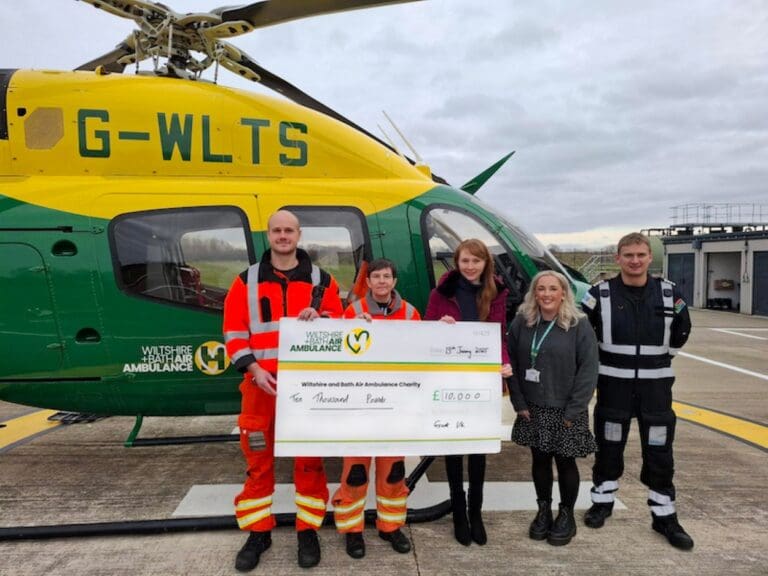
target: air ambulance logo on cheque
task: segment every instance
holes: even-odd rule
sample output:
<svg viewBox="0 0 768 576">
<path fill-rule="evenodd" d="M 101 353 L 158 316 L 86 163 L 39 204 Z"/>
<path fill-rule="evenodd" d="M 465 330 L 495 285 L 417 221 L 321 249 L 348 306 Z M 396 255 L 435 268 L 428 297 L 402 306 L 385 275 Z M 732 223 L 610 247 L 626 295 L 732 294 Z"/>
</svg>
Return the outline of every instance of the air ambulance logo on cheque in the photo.
<svg viewBox="0 0 768 576">
<path fill-rule="evenodd" d="M 355 328 L 347 333 L 344 339 L 344 346 L 346 350 L 355 355 L 360 355 L 367 351 L 371 344 L 371 336 L 367 329 L 361 328 Z"/>
</svg>

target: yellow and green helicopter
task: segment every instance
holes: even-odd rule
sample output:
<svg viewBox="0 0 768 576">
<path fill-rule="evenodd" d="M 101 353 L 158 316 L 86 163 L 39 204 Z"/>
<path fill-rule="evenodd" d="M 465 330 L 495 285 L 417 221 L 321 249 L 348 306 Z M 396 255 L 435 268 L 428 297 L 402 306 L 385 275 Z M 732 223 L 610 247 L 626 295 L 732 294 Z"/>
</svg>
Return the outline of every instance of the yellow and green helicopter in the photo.
<svg viewBox="0 0 768 576">
<path fill-rule="evenodd" d="M 568 271 L 531 235 L 473 195 L 510 155 L 457 189 L 393 147 L 263 67 L 225 40 L 258 28 L 320 14 L 396 3 L 384 0 L 265 1 L 198 14 L 178 14 L 160 3 L 138 0 L 84 0 L 108 12 L 135 21 L 138 28 L 112 51 L 72 71 L 0 69 L 0 382 L 1 400 L 51 409 L 114 415 L 160 416 L 238 413 L 240 376 L 229 365 L 221 338 L 222 302 L 233 277 L 259 258 L 265 249 L 266 218 L 277 209 L 289 208 L 301 219 L 303 246 L 317 263 L 335 275 L 345 298 L 358 291 L 366 261 L 385 256 L 398 264 L 402 295 L 422 310 L 438 276 L 452 266 L 452 250 L 463 238 L 478 237 L 492 248 L 498 272 L 510 290 L 509 312 L 512 316 L 532 275 L 544 268 L 566 273 L 579 296 L 587 286 Z M 283 97 L 260 95 L 200 80 L 200 73 L 214 65 L 275 90 Z M 153 72 L 122 75 L 127 66 L 150 58 Z"/>
</svg>

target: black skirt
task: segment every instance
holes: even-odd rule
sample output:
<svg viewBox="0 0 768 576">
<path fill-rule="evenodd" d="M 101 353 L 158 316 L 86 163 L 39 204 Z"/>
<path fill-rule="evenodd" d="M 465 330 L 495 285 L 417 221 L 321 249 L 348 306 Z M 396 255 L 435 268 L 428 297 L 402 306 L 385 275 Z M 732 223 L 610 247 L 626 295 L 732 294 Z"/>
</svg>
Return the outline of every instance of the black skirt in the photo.
<svg viewBox="0 0 768 576">
<path fill-rule="evenodd" d="M 566 457 L 584 457 L 596 451 L 595 440 L 589 428 L 589 418 L 586 410 L 578 415 L 569 429 L 564 424 L 564 408 L 542 407 L 530 404 L 529 409 L 531 419 L 527 420 L 518 416 L 514 424 L 511 437 L 512 441 L 520 445 L 536 448 L 545 453 L 552 453 Z"/>
</svg>

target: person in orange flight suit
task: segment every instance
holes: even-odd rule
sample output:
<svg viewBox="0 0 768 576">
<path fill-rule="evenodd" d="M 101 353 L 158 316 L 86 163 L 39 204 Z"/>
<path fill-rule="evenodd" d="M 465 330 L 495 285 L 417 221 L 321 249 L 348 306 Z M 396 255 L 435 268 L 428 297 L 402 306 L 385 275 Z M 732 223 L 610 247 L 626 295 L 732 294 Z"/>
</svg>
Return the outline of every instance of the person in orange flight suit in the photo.
<svg viewBox="0 0 768 576">
<path fill-rule="evenodd" d="M 281 317 L 295 317 L 300 320 L 311 321 L 321 316 L 341 317 L 342 311 L 338 285 L 333 277 L 313 264 L 306 252 L 297 248 L 301 233 L 298 218 L 290 211 L 280 210 L 269 217 L 267 235 L 270 248 L 264 254 L 260 262 L 251 266 L 235 278 L 225 300 L 223 329 L 227 352 L 236 368 L 245 375 L 239 387 L 242 395 L 241 413 L 238 420 L 241 447 L 247 463 L 247 477 L 242 491 L 235 499 L 236 516 L 240 528 L 251 533 L 237 556 L 235 566 L 238 571 L 248 571 L 256 567 L 262 553 L 271 546 L 271 530 L 276 525 L 271 509 L 274 487 L 274 436 L 278 341 L 278 323 Z M 318 457 L 297 457 L 294 461 L 295 502 L 297 507 L 296 526 L 298 541 L 298 562 L 301 567 L 312 567 L 320 562 L 320 548 L 317 532 L 323 521 L 329 494 L 322 460 Z"/>
<path fill-rule="evenodd" d="M 363 536 L 365 504 L 368 488 L 371 457 L 344 457 L 340 487 L 332 498 L 336 526 L 339 532 L 346 535 L 346 551 L 352 558 L 362 558 L 365 554 L 365 544 Z M 405 468 L 403 456 L 392 457 L 376 456 L 376 490 L 377 512 L 376 526 L 382 539 L 390 542 L 394 550 L 404 554 L 411 550 L 410 542 L 400 529 L 405 523 L 407 510 L 406 501 L 409 491 L 405 484 Z M 367 320 L 421 320 L 420 314 L 413 306 L 401 298 L 395 287 L 397 280 L 396 268 L 393 262 L 383 258 L 374 261 L 368 266 L 367 275 L 368 291 L 363 298 L 352 303 L 344 312 L 344 318 L 359 318 Z"/>
</svg>

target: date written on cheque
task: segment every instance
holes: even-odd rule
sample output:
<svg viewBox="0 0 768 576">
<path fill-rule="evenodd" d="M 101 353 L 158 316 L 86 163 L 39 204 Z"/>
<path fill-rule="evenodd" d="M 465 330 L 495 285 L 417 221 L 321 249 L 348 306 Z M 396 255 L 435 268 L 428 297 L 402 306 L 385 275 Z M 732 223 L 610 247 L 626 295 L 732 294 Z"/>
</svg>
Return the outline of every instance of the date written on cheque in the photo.
<svg viewBox="0 0 768 576">
<path fill-rule="evenodd" d="M 443 389 L 441 390 L 435 390 L 432 395 L 432 400 L 439 402 L 489 402 L 491 398 L 491 390 L 463 389 Z"/>
</svg>

